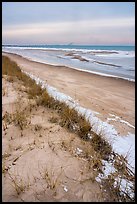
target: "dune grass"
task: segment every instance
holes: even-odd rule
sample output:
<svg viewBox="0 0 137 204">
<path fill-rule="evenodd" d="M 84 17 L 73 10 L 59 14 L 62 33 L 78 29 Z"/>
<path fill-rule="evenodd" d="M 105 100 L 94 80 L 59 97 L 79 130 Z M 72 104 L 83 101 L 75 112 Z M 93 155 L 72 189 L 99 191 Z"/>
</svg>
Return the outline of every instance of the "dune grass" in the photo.
<svg viewBox="0 0 137 204">
<path fill-rule="evenodd" d="M 31 78 L 21 71 L 20 67 L 14 62 L 9 59 L 8 57 L 4 56 L 2 58 L 2 75 L 6 75 L 9 76 L 8 80 L 12 82 L 17 79 L 23 82 L 23 85 L 28 89 L 26 89 L 29 96 L 29 98 L 33 98 L 42 94 L 43 91 L 41 87 L 35 83 L 35 80 L 31 79 Z"/>
</svg>

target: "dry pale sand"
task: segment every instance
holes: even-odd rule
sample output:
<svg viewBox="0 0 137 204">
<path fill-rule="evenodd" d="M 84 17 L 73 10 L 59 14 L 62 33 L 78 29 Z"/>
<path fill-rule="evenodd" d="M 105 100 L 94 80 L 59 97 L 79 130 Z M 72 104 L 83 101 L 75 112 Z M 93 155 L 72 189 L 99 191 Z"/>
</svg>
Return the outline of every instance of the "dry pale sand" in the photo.
<svg viewBox="0 0 137 204">
<path fill-rule="evenodd" d="M 95 181 L 96 173 L 96 167 L 94 167 L 94 163 L 88 161 L 85 156 L 85 153 L 89 151 L 93 155 L 95 160 L 95 153 L 90 144 L 81 140 L 78 136 L 73 133 L 71 133 L 59 125 L 59 116 L 56 112 L 40 106 L 38 108 L 35 104 L 35 100 L 29 100 L 25 91 L 25 87 L 17 80 L 12 83 L 8 81 L 6 76 L 3 76 L 2 81 L 2 116 L 8 113 L 12 115 L 18 111 L 19 113 L 23 110 L 23 112 L 26 116 L 26 126 L 22 131 L 17 124 L 13 122 L 9 123 L 9 120 L 3 117 L 2 124 L 2 198 L 3 202 L 23 202 L 62 201 L 104 201 L 103 195 L 99 184 Z M 81 148 L 82 152 L 79 152 L 77 148 Z"/>
<path fill-rule="evenodd" d="M 47 65 L 40 63 L 34 62 L 14 54 L 5 54 L 13 60 L 14 60 L 19 64 L 22 69 L 35 75 L 46 81 L 50 85 L 56 87 L 59 91 L 64 93 L 70 96 L 74 99 L 78 101 L 81 106 L 88 108 L 99 113 L 96 115 L 104 121 L 106 121 L 108 117 L 113 119 L 107 122 L 114 125 L 119 134 L 127 136 L 128 132 L 135 133 L 135 128 L 131 127 L 125 123 L 121 122 L 120 119 L 128 122 L 134 126 L 135 124 L 135 83 L 133 82 L 121 79 L 101 76 L 80 71 L 75 70 L 62 66 L 57 66 Z M 114 116 L 109 115 L 110 113 L 119 117 L 117 120 Z"/>
</svg>

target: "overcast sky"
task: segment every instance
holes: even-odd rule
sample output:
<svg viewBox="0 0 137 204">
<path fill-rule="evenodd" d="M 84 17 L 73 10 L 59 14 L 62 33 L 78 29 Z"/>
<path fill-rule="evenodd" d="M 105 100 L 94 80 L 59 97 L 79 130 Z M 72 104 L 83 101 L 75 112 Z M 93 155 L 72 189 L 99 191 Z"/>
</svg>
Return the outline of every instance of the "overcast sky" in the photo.
<svg viewBox="0 0 137 204">
<path fill-rule="evenodd" d="M 135 41 L 135 3 L 131 2 L 62 2 L 2 2 L 2 44 L 66 44 L 70 43 L 79 44 L 102 45 L 134 45 Z"/>
</svg>

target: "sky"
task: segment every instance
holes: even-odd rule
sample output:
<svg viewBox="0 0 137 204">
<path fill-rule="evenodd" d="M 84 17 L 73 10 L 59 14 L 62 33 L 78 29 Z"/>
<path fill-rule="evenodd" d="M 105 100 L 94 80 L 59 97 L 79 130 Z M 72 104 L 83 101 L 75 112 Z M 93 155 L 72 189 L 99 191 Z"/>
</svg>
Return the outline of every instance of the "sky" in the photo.
<svg viewBox="0 0 137 204">
<path fill-rule="evenodd" d="M 106 45 L 135 45 L 135 2 L 2 2 L 2 44 L 30 45 L 37 44 L 67 44 L 71 43 L 75 44 Z"/>
</svg>

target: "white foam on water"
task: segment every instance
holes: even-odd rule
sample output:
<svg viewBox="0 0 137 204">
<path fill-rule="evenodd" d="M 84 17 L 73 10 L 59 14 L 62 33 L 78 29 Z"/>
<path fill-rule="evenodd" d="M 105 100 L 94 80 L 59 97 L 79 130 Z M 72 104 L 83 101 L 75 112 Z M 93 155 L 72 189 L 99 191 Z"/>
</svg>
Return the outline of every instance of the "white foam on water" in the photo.
<svg viewBox="0 0 137 204">
<path fill-rule="evenodd" d="M 118 78 L 130 81 L 135 82 L 134 75 L 134 60 L 131 61 L 131 54 L 126 54 L 126 51 L 119 51 L 118 54 L 113 54 L 116 55 L 120 60 L 117 66 L 121 66 L 120 70 L 115 68 L 117 67 L 109 66 L 109 64 L 115 64 L 114 65 L 118 62 L 115 58 L 111 57 L 111 63 L 110 62 L 110 55 L 112 56 L 112 54 L 108 54 L 104 55 L 106 56 L 105 59 L 101 53 L 101 56 L 95 55 L 94 54 L 94 58 L 91 54 L 89 57 L 89 52 L 91 52 L 91 50 L 87 50 L 83 51 L 78 49 L 72 49 L 52 48 L 36 48 L 28 47 L 27 49 L 23 47 L 18 48 L 16 47 L 12 48 L 14 47 L 8 48 L 5 47 L 1 49 L 5 52 L 13 53 L 14 54 L 18 54 L 30 60 L 50 65 L 57 66 L 66 66 L 73 69 L 80 71 L 86 72 L 98 75 L 108 77 Z M 89 60 L 89 62 L 81 61 L 77 59 L 73 59 L 72 56 L 65 56 L 62 52 L 59 59 L 56 52 L 51 54 L 51 52 L 41 52 L 44 50 L 48 51 L 51 50 L 60 52 L 59 51 L 59 50 L 65 52 L 67 51 L 76 52 L 75 55 L 77 55 L 77 53 L 82 52 L 82 55 L 79 55 L 82 57 L 88 60 Z M 125 62 L 125 61 L 123 57 L 123 53 L 121 56 L 120 52 L 125 53 L 124 57 L 125 57 L 125 59 L 129 58 L 129 60 Z M 104 63 L 102 64 L 94 63 L 94 61 L 100 61 Z M 95 50 L 93 51 L 99 52 L 103 52 L 103 50 Z M 132 53 L 135 51 L 128 51 Z M 133 70 L 132 72 L 129 70 Z M 108 49 L 107 52 L 109 52 Z"/>
</svg>

